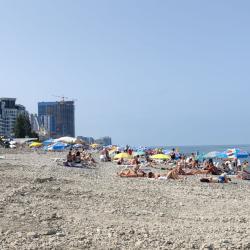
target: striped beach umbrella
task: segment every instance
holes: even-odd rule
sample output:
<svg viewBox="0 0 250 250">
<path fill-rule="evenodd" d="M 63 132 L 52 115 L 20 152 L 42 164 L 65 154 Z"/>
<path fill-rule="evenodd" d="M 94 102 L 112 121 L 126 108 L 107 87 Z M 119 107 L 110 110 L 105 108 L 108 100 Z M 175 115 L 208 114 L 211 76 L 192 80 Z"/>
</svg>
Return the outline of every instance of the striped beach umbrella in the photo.
<svg viewBox="0 0 250 250">
<path fill-rule="evenodd" d="M 220 155 L 220 158 L 235 158 L 239 159 L 243 158 L 247 158 L 249 157 L 249 153 L 245 151 L 241 151 L 243 150 L 236 148 L 232 148 L 234 149 L 229 149 L 224 152 L 223 151 Z"/>
</svg>

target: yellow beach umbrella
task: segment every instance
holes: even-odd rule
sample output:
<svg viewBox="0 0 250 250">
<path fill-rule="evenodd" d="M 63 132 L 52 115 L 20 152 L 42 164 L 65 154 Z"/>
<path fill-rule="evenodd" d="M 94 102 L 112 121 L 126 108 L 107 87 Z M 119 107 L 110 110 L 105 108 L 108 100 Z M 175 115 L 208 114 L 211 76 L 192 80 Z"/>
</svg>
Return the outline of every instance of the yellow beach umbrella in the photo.
<svg viewBox="0 0 250 250">
<path fill-rule="evenodd" d="M 100 146 L 100 144 L 95 143 L 90 145 L 92 148 L 96 148 Z"/>
<path fill-rule="evenodd" d="M 116 159 L 121 159 L 122 158 L 126 159 L 130 159 L 133 157 L 127 153 L 120 153 L 118 154 L 113 158 Z"/>
<path fill-rule="evenodd" d="M 39 147 L 43 146 L 43 144 L 39 142 L 34 142 L 30 144 L 29 147 Z"/>
<path fill-rule="evenodd" d="M 153 159 L 157 159 L 166 160 L 172 158 L 168 155 L 162 154 L 157 154 L 150 157 Z"/>
<path fill-rule="evenodd" d="M 109 151 L 109 156 L 113 155 L 114 153 L 115 155 L 116 149 L 113 149 Z"/>
</svg>

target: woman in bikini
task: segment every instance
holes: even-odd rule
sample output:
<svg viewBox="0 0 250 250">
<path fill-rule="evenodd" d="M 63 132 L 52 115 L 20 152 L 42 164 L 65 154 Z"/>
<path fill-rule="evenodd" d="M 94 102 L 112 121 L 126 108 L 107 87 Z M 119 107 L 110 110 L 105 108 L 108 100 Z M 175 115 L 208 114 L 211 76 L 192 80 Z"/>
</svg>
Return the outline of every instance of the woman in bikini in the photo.
<svg viewBox="0 0 250 250">
<path fill-rule="evenodd" d="M 124 169 L 119 173 L 117 174 L 121 177 L 145 177 L 146 175 L 146 173 L 141 170 L 140 169 L 140 165 L 139 165 L 140 163 L 137 156 L 136 155 L 132 161 L 131 160 L 131 165 L 133 165 L 133 168 L 131 169 Z"/>
</svg>

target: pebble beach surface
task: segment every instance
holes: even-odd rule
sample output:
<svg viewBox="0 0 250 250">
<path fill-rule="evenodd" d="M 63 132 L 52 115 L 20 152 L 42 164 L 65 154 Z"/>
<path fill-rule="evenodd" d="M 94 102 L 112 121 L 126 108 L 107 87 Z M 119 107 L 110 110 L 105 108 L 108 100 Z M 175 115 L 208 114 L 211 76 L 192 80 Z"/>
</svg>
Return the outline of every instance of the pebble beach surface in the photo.
<svg viewBox="0 0 250 250">
<path fill-rule="evenodd" d="M 69 168 L 58 165 L 56 159 L 65 157 L 67 153 L 44 153 L 1 149 L 0 155 L 6 157 L 0 161 L 0 249 L 145 249 L 250 249 L 250 182 L 234 179 L 231 184 L 200 183 L 199 177 L 189 176 L 182 180 L 155 180 L 144 178 L 120 178 L 115 175 L 121 169 L 113 163 L 99 163 L 96 168 L 88 169 Z"/>
</svg>

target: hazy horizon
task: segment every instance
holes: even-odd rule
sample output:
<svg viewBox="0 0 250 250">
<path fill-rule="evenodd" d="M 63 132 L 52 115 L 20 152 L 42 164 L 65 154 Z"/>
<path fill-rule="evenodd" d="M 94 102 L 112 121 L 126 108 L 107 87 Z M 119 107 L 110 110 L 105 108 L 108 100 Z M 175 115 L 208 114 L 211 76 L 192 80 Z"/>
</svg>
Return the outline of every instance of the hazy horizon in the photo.
<svg viewBox="0 0 250 250">
<path fill-rule="evenodd" d="M 111 136 L 114 144 L 148 145 L 227 145 L 250 144 L 249 92 L 250 88 L 249 62 L 250 54 L 250 35 L 247 31 L 250 21 L 249 10 L 250 2 L 243 0 L 239 2 L 229 0 L 202 2 L 197 0 L 183 1 L 157 1 L 139 0 L 117 1 L 113 0 L 103 1 L 70 1 L 60 0 L 50 1 L 15 0 L 0 2 L 0 30 L 1 34 L 0 47 L 1 58 L 0 67 L 1 97 L 17 97 L 17 103 L 25 106 L 30 113 L 37 113 L 37 103 L 41 101 L 60 101 L 56 96 L 65 96 L 76 100 L 76 135 L 98 137 Z"/>
</svg>

